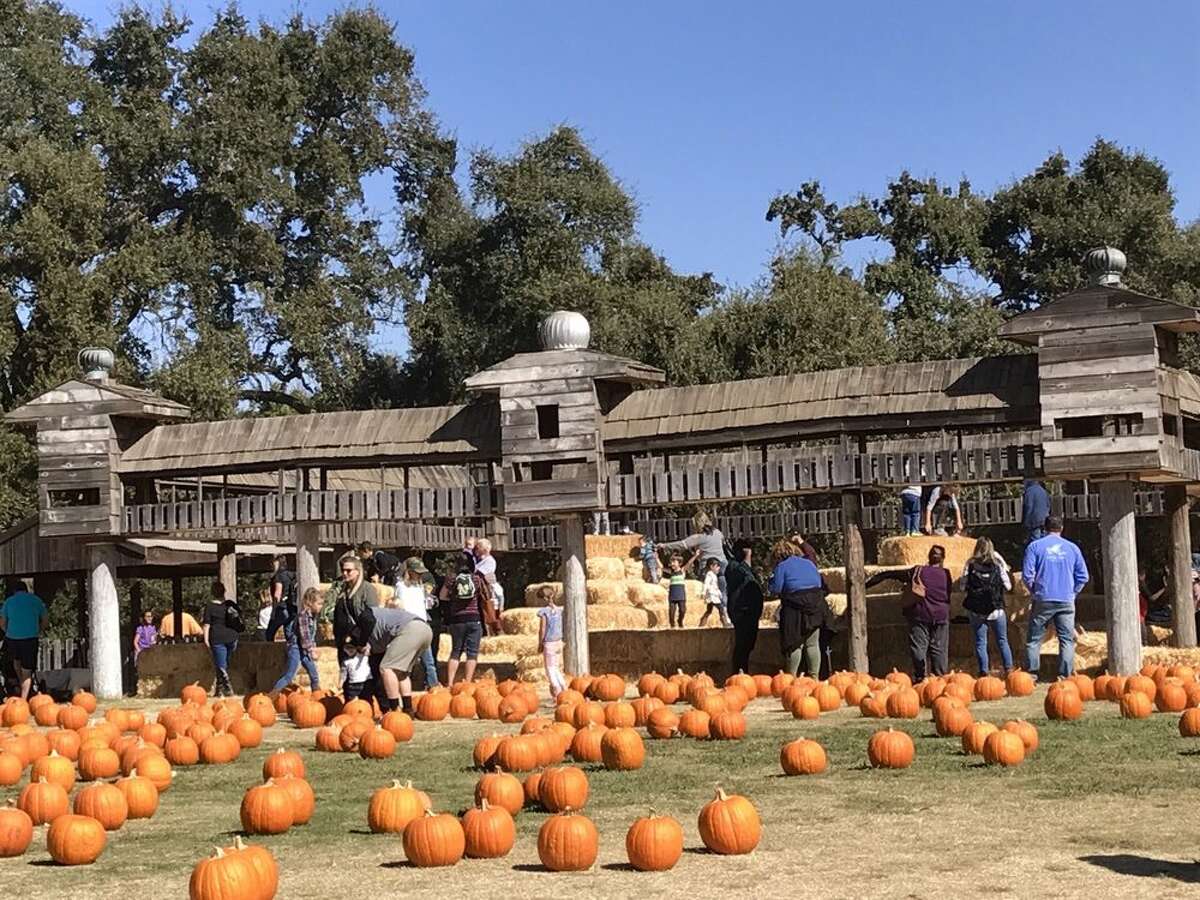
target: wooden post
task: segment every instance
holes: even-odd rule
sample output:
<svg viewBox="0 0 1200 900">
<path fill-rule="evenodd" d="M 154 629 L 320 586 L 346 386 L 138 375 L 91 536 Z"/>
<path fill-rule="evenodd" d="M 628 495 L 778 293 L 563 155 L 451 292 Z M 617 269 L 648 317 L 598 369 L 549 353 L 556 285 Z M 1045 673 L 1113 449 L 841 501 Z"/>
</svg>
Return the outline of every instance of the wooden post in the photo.
<svg viewBox="0 0 1200 900">
<path fill-rule="evenodd" d="M 89 609 L 88 624 L 89 656 L 92 673 L 92 692 L 100 699 L 119 699 L 123 692 L 122 680 L 119 605 L 116 580 L 119 555 L 116 546 L 109 544 L 94 544 L 87 547 L 87 563 L 89 571 Z"/>
<path fill-rule="evenodd" d="M 1102 552 L 1105 580 L 1105 595 L 1108 654 L 1107 670 L 1109 674 L 1130 676 L 1137 673 L 1141 666 L 1141 627 L 1139 614 L 1134 495 L 1134 484 L 1129 481 L 1103 481 L 1100 486 Z"/>
<path fill-rule="evenodd" d="M 564 660 L 566 671 L 574 675 L 587 674 L 590 666 L 587 622 L 586 567 L 586 549 L 582 518 L 578 514 L 559 519 L 558 526 L 559 540 L 562 560 Z"/>
<path fill-rule="evenodd" d="M 237 561 L 235 545 L 234 541 L 218 541 L 217 546 L 218 568 L 218 577 L 224 588 L 226 598 L 236 600 L 238 596 L 237 589 Z"/>
<path fill-rule="evenodd" d="M 1192 591 L 1192 575 L 1189 506 L 1186 484 L 1169 484 L 1163 489 L 1169 528 L 1168 554 L 1173 615 L 1173 645 L 1182 648 L 1196 647 L 1197 642 L 1196 626 Z"/>
<path fill-rule="evenodd" d="M 182 580 L 180 576 L 176 575 L 171 578 L 172 594 L 172 614 L 174 639 L 179 642 L 183 636 L 183 603 Z"/>
<path fill-rule="evenodd" d="M 867 673 L 869 669 L 865 562 L 861 525 L 862 514 L 861 495 L 855 491 L 844 491 L 842 495 L 843 533 L 845 576 L 849 620 L 849 665 L 853 671 Z"/>
<path fill-rule="evenodd" d="M 317 587 L 320 582 L 319 564 L 320 558 L 319 523 L 313 522 L 297 522 L 294 527 L 294 535 L 296 550 L 297 597 L 302 598 L 307 589 Z"/>
</svg>

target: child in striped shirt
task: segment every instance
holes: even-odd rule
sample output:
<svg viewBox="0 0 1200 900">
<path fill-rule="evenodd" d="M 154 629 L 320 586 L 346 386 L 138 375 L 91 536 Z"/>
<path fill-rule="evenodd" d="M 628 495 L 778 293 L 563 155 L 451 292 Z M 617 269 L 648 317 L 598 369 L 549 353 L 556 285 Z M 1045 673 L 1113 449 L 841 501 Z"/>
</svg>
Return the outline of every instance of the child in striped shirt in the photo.
<svg viewBox="0 0 1200 900">
<path fill-rule="evenodd" d="M 683 627 L 686 610 L 686 575 L 684 571 L 682 558 L 676 555 L 669 559 L 669 577 L 668 600 L 669 622 L 671 628 L 679 628 Z"/>
</svg>

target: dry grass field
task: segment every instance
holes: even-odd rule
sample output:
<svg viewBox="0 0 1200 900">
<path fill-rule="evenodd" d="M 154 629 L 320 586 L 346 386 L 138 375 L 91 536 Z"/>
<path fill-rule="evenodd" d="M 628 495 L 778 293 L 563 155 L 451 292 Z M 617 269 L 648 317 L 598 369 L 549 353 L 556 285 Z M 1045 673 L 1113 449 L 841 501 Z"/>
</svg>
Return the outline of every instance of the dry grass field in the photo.
<svg viewBox="0 0 1200 900">
<path fill-rule="evenodd" d="M 1021 897 L 1195 897 L 1200 879 L 1200 746 L 1178 736 L 1176 714 L 1126 722 L 1110 702 L 1090 702 L 1078 723 L 1048 722 L 1042 712 L 1043 687 L 1032 697 L 972 705 L 976 719 L 1028 718 L 1040 728 L 1042 746 L 1018 768 L 998 770 L 962 753 L 958 739 L 937 737 L 924 709 L 920 719 L 891 723 L 913 735 L 917 750 L 913 767 L 902 771 L 873 770 L 866 765 L 866 739 L 884 724 L 845 707 L 808 723 L 795 720 L 772 699 L 754 700 L 747 709 L 749 732 L 741 742 L 647 741 L 646 764 L 639 771 L 618 773 L 587 765 L 592 792 L 586 810 L 600 830 L 600 854 L 592 872 L 553 875 L 539 866 L 535 835 L 546 814 L 527 810 L 517 816 L 517 844 L 508 859 L 463 862 L 450 869 L 419 870 L 406 863 L 399 837 L 370 834 L 366 826 L 367 797 L 393 778 L 408 779 L 431 794 L 436 809 L 460 812 L 470 804 L 478 773 L 470 768 L 472 743 L 483 734 L 517 729 L 488 721 L 417 723 L 416 736 L 388 761 L 368 761 L 351 754 L 323 754 L 312 750 L 314 730 L 298 730 L 284 720 L 267 730 L 265 742 L 229 765 L 180 768 L 153 819 L 128 823 L 113 835 L 98 862 L 88 867 L 60 868 L 48 861 L 43 827 L 25 856 L 0 861 L 3 897 L 186 897 L 188 876 L 197 859 L 239 834 L 239 802 L 245 789 L 259 781 L 263 758 L 279 746 L 302 748 L 318 804 L 312 823 L 276 837 L 253 838 L 273 851 L 281 868 L 280 898 L 395 896 L 542 897 L 959 897 L 982 894 Z M 724 858 L 704 851 L 695 817 L 718 783 L 753 800 L 763 821 L 763 841 L 749 856 Z M 677 817 L 685 828 L 685 853 L 674 871 L 641 874 L 627 866 L 623 839 L 628 825 L 649 808 Z M 784 777 L 779 766 L 779 746 L 797 736 L 813 737 L 826 747 L 830 766 L 823 776 Z M 166 703 L 124 704 L 156 710 Z M 0 796 L 16 796 L 19 786 L 0 790 Z"/>
</svg>

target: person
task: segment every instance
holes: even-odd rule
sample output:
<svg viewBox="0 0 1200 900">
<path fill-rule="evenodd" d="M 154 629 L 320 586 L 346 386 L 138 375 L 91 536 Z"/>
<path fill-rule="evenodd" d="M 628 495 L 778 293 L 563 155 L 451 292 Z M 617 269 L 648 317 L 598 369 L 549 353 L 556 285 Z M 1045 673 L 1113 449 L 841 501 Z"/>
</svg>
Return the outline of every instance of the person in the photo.
<svg viewBox="0 0 1200 900">
<path fill-rule="evenodd" d="M 815 549 L 806 539 L 802 533 L 796 532 L 791 535 L 789 539 L 800 551 L 803 556 L 815 565 L 819 565 Z"/>
<path fill-rule="evenodd" d="M 447 665 L 447 685 L 453 685 L 461 658 L 466 656 L 465 681 L 473 681 L 485 621 L 490 611 L 494 614 L 489 587 L 485 579 L 463 562 L 456 572 L 447 576 L 439 592 L 439 597 L 443 612 L 443 620 L 449 629 L 452 643 L 450 655 Z"/>
<path fill-rule="evenodd" d="M 953 525 L 954 533 L 961 533 L 964 527 L 958 497 L 958 485 L 940 485 L 933 488 L 927 501 L 924 512 L 924 531 L 929 534 L 947 535 L 948 531 L 945 522 L 949 514 L 953 512 Z"/>
<path fill-rule="evenodd" d="M 499 634 L 499 618 L 504 609 L 505 600 L 503 587 L 497 580 L 497 560 L 492 554 L 492 544 L 488 538 L 479 538 L 475 540 L 474 551 L 474 571 L 483 577 L 487 583 L 492 597 L 492 605 L 496 614 L 493 620 L 485 623 L 490 634 Z"/>
<path fill-rule="evenodd" d="M 643 567 L 643 576 L 646 582 L 653 584 L 658 584 L 660 580 L 660 564 L 655 543 L 650 535 L 640 535 L 639 540 L 639 552 Z"/>
<path fill-rule="evenodd" d="M 259 596 L 258 626 L 256 636 L 259 641 L 269 640 L 267 633 L 270 627 L 275 608 L 270 586 L 261 590 Z"/>
<path fill-rule="evenodd" d="M 726 606 L 725 597 L 718 580 L 718 574 L 722 568 L 721 561 L 715 558 L 709 558 L 705 564 L 705 573 L 703 585 L 704 598 L 706 606 L 699 622 L 699 627 L 704 627 L 713 611 L 718 611 L 720 621 L 723 627 L 728 627 L 730 623 Z"/>
<path fill-rule="evenodd" d="M 539 626 L 538 647 L 542 655 L 552 697 L 556 699 L 558 695 L 567 685 L 562 669 L 564 643 L 563 639 L 562 610 L 555 602 L 554 590 L 548 586 L 543 586 L 537 594 L 543 605 L 538 611 Z"/>
<path fill-rule="evenodd" d="M 1046 536 L 1029 544 L 1025 552 L 1022 569 L 1023 580 L 1030 592 L 1032 600 L 1027 647 L 1028 671 L 1037 679 L 1040 669 L 1042 639 L 1048 626 L 1053 623 L 1059 643 L 1058 673 L 1063 679 L 1073 674 L 1075 639 L 1075 597 L 1086 585 L 1090 577 L 1084 557 L 1077 545 L 1062 537 L 1063 523 L 1061 517 L 1051 516 L 1045 520 Z"/>
<path fill-rule="evenodd" d="M 715 528 L 705 515 L 697 518 L 699 525 L 698 532 L 678 541 L 660 545 L 661 550 L 677 553 L 686 551 L 692 554 L 691 559 L 717 559 L 719 564 L 717 579 L 722 598 L 727 602 L 727 587 L 725 573 L 727 558 L 724 547 L 724 537 L 721 531 Z"/>
<path fill-rule="evenodd" d="M 732 658 L 732 669 L 734 673 L 740 672 L 749 673 L 751 654 L 756 644 L 764 603 L 763 589 L 751 565 L 753 548 L 746 542 L 739 542 L 734 549 L 734 558 L 726 570 L 729 599 L 728 613 L 734 627 L 734 638 Z"/>
<path fill-rule="evenodd" d="M 1002 661 L 1003 673 L 1006 677 L 1013 665 L 1013 657 L 1007 635 L 1007 624 L 1005 594 L 1012 589 L 1012 581 L 1003 558 L 996 552 L 990 539 L 982 537 L 977 540 L 972 557 L 968 561 L 957 584 L 959 591 L 965 593 L 964 606 L 974 635 L 977 661 L 981 678 L 989 673 L 988 636 L 990 630 L 994 636 Z"/>
<path fill-rule="evenodd" d="M 28 701 L 37 667 L 39 639 L 48 622 L 48 611 L 42 599 L 36 594 L 28 590 L 24 582 L 16 578 L 8 580 L 5 592 L 6 598 L 0 609 L 0 629 L 4 634 L 6 652 L 12 660 L 19 685 L 21 699 Z"/>
<path fill-rule="evenodd" d="M 341 558 L 339 569 L 342 581 L 337 585 L 333 613 L 334 644 L 337 649 L 339 667 L 352 656 L 357 655 L 357 650 L 350 643 L 351 634 L 358 617 L 364 609 L 377 607 L 381 604 L 376 587 L 365 578 L 361 557 L 354 554 L 349 554 Z M 372 675 L 378 676 L 378 659 L 373 659 L 371 663 Z M 372 691 L 377 691 L 380 683 L 376 680 L 366 689 L 370 697 Z"/>
<path fill-rule="evenodd" d="M 778 541 L 773 549 L 775 565 L 768 583 L 768 594 L 780 598 L 779 621 L 779 635 L 785 670 L 795 676 L 803 663 L 807 675 L 814 679 L 818 678 L 821 664 L 820 641 L 820 627 L 824 620 L 827 606 L 825 585 L 818 569 L 793 540 Z"/>
<path fill-rule="evenodd" d="M 904 536 L 912 536 L 920 533 L 921 525 L 921 485 L 906 485 L 900 492 L 901 512 L 901 531 Z"/>
<path fill-rule="evenodd" d="M 904 613 L 909 622 L 909 643 L 912 660 L 914 682 L 923 681 L 928 674 L 943 675 L 948 671 L 948 652 L 950 611 L 951 575 L 944 566 L 945 548 L 935 544 L 929 551 L 927 564 L 899 570 L 889 570 L 878 573 L 866 582 L 867 588 L 888 580 L 903 582 L 903 594 L 907 603 Z"/>
<path fill-rule="evenodd" d="M 430 645 L 432 634 L 427 622 L 403 609 L 366 607 L 357 618 L 350 638 L 360 652 L 368 654 L 368 658 L 378 657 L 378 674 L 382 687 L 379 703 L 383 712 L 395 710 L 402 705 L 404 713 L 412 714 L 412 687 L 410 675 L 413 666 Z"/>
<path fill-rule="evenodd" d="M 295 573 L 287 564 L 287 557 L 281 554 L 274 557 L 272 561 L 272 576 L 268 586 L 273 605 L 284 603 L 291 604 L 290 614 L 295 615 L 297 599 L 298 581 Z"/>
<path fill-rule="evenodd" d="M 1040 481 L 1033 479 L 1025 479 L 1023 483 L 1022 504 L 1022 525 L 1026 531 L 1028 544 L 1045 536 L 1045 522 L 1051 512 L 1051 502 L 1049 493 Z"/>
<path fill-rule="evenodd" d="M 366 692 L 368 700 L 374 695 L 368 692 L 372 691 L 372 674 L 369 652 L 360 652 L 356 649 L 340 666 L 339 673 L 344 699 L 348 701 L 362 697 Z"/>
<path fill-rule="evenodd" d="M 429 619 L 429 600 L 430 590 L 425 578 L 429 573 L 427 568 L 419 557 L 408 557 L 402 565 L 403 574 L 401 583 L 397 586 L 396 595 L 399 608 L 428 623 Z M 424 672 L 425 690 L 439 686 L 437 667 L 432 648 L 433 633 L 431 628 L 431 645 L 425 649 L 420 658 Z"/>
<path fill-rule="evenodd" d="M 133 657 L 135 666 L 140 653 L 155 645 L 158 638 L 158 630 L 154 623 L 154 614 L 152 610 L 147 609 L 142 612 L 141 619 L 135 630 L 133 638 Z"/>
<path fill-rule="evenodd" d="M 309 678 L 311 691 L 319 690 L 319 674 L 315 660 L 316 640 L 316 619 L 324 605 L 325 599 L 322 591 L 311 586 L 306 592 L 294 616 L 284 613 L 273 617 L 267 633 L 267 640 L 274 640 L 275 633 L 282 627 L 286 644 L 285 666 L 283 672 L 271 690 L 276 693 L 289 686 L 302 665 Z M 287 610 L 287 604 L 280 604 L 276 609 Z"/>
<path fill-rule="evenodd" d="M 686 575 L 683 568 L 683 559 L 677 555 L 672 555 L 669 562 L 668 609 L 670 628 L 683 628 L 686 611 Z"/>
<path fill-rule="evenodd" d="M 211 653 L 216 674 L 216 696 L 233 696 L 234 692 L 230 680 L 228 670 L 230 658 L 237 648 L 238 636 L 244 628 L 236 601 L 227 597 L 224 585 L 219 581 L 214 581 L 211 586 L 209 600 L 202 617 L 204 640 Z"/>
<path fill-rule="evenodd" d="M 375 549 L 371 543 L 365 541 L 358 544 L 356 549 L 358 556 L 363 564 L 367 580 L 389 586 L 396 587 L 402 575 L 400 559 L 393 554 L 380 550 Z"/>
<path fill-rule="evenodd" d="M 181 615 L 181 621 L 182 627 L 180 636 L 175 634 L 175 617 L 173 612 L 169 612 L 162 617 L 159 626 L 159 638 L 180 639 L 203 636 L 204 631 L 200 624 L 190 613 L 183 611 Z"/>
</svg>

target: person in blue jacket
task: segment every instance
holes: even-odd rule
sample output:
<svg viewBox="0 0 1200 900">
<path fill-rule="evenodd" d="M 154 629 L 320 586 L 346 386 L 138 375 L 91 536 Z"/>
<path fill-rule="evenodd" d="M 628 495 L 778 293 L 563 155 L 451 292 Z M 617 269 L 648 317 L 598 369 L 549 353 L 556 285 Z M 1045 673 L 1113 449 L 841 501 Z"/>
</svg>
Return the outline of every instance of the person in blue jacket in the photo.
<svg viewBox="0 0 1200 900">
<path fill-rule="evenodd" d="M 1041 482 L 1034 479 L 1026 479 L 1023 484 L 1022 507 L 1022 524 L 1027 533 L 1028 542 L 1039 540 L 1045 536 L 1045 523 L 1051 512 L 1050 495 Z"/>
<path fill-rule="evenodd" d="M 820 632 L 827 606 L 825 598 L 827 591 L 819 571 L 813 563 L 805 557 L 802 548 L 794 542 L 785 540 L 777 543 L 774 549 L 776 565 L 771 575 L 768 587 L 769 594 L 780 598 L 779 621 L 779 633 L 785 670 L 796 676 L 803 660 L 806 674 L 815 680 L 819 677 L 821 661 Z"/>
<path fill-rule="evenodd" d="M 1062 537 L 1063 523 L 1059 517 L 1051 516 L 1045 520 L 1046 536 L 1029 544 L 1025 553 L 1022 570 L 1023 579 L 1032 597 L 1027 648 L 1028 670 L 1036 680 L 1040 667 L 1042 639 L 1048 626 L 1053 623 L 1059 643 L 1058 675 L 1065 678 L 1073 674 L 1075 641 L 1075 597 L 1088 583 L 1090 576 L 1082 553 L 1076 544 Z"/>
</svg>

